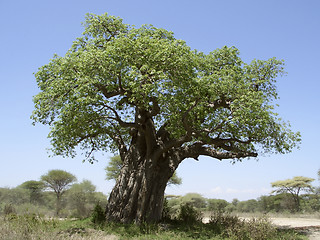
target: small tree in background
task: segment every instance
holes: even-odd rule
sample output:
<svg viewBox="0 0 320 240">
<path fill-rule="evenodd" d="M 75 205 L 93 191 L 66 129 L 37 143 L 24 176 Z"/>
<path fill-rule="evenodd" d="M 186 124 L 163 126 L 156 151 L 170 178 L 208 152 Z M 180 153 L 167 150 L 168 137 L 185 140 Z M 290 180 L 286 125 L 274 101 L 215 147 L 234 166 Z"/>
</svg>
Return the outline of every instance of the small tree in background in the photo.
<svg viewBox="0 0 320 240">
<path fill-rule="evenodd" d="M 319 196 L 320 194 L 320 188 L 319 186 L 316 190 L 316 192 Z M 318 171 L 318 178 L 320 184 L 320 168 Z"/>
<path fill-rule="evenodd" d="M 93 208 L 95 203 L 95 194 L 96 186 L 93 185 L 91 181 L 87 180 L 84 180 L 80 183 L 76 183 L 71 186 L 68 192 L 68 203 L 75 212 L 74 211 L 74 216 L 82 218 L 87 217 L 90 215 L 90 210 L 91 212 Z"/>
<path fill-rule="evenodd" d="M 293 210 L 296 211 L 300 211 L 300 198 L 299 194 L 304 191 L 312 191 L 313 189 L 311 182 L 315 180 L 316 179 L 301 176 L 297 176 L 292 179 L 282 180 L 274 182 L 271 183 L 272 187 L 277 189 L 272 192 L 279 193 L 286 193 L 290 194 L 294 202 L 295 206 Z"/>
<path fill-rule="evenodd" d="M 203 219 L 202 213 L 197 209 L 189 202 L 185 203 L 180 205 L 180 210 L 177 218 L 184 223 L 191 224 L 197 223 L 198 222 L 202 222 L 202 217 Z"/>
<path fill-rule="evenodd" d="M 77 180 L 75 176 L 72 174 L 62 170 L 51 170 L 45 175 L 41 176 L 41 179 L 44 183 L 47 188 L 51 189 L 55 192 L 56 196 L 56 213 L 58 216 L 61 209 L 61 197 L 70 186 L 71 184 Z"/>
<path fill-rule="evenodd" d="M 94 209 L 93 210 L 91 218 L 91 221 L 95 224 L 103 224 L 105 222 L 106 216 L 104 211 L 100 204 L 96 204 Z"/>
<path fill-rule="evenodd" d="M 30 203 L 40 203 L 42 198 L 42 191 L 45 187 L 45 184 L 41 181 L 30 180 L 23 183 L 18 187 L 20 187 L 29 191 L 30 197 Z"/>
<path fill-rule="evenodd" d="M 222 199 L 209 199 L 207 200 L 208 204 L 208 209 L 209 211 L 213 211 L 218 213 L 222 213 L 226 211 L 226 208 L 229 204 L 226 200 Z"/>
<path fill-rule="evenodd" d="M 207 202 L 205 198 L 200 194 L 196 193 L 187 193 L 187 194 L 180 198 L 181 204 L 181 205 L 188 204 L 193 207 L 198 209 L 202 209 L 206 208 Z"/>
</svg>

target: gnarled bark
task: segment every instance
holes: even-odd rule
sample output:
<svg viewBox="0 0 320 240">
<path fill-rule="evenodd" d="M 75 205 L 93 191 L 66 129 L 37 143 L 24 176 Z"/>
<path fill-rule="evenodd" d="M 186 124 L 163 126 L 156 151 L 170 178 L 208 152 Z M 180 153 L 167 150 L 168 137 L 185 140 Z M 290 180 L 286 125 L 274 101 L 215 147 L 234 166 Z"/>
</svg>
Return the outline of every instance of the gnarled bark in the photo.
<svg viewBox="0 0 320 240">
<path fill-rule="evenodd" d="M 173 174 L 176 167 L 169 166 L 169 162 L 164 159 L 159 159 L 145 158 L 141 157 L 137 159 L 132 154 L 127 157 L 121 170 L 120 175 L 110 195 L 106 211 L 106 216 L 108 221 L 113 221 L 125 223 L 132 222 L 157 222 L 161 219 L 164 197 L 164 192 L 168 181 Z"/>
</svg>

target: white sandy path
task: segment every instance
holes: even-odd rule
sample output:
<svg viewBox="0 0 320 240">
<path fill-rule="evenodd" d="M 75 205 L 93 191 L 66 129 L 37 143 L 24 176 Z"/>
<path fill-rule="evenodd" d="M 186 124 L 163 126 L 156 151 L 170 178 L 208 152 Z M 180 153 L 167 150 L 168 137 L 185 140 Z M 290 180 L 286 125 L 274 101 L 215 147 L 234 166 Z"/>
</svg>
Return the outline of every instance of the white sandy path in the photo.
<svg viewBox="0 0 320 240">
<path fill-rule="evenodd" d="M 281 227 L 297 228 L 310 227 L 308 234 L 308 236 L 309 240 L 320 240 L 320 219 L 316 219 L 298 218 L 270 218 L 270 221 L 274 224 Z M 311 228 L 312 227 L 317 227 L 315 228 Z"/>
<path fill-rule="evenodd" d="M 270 221 L 277 226 L 294 228 L 299 227 L 312 227 L 316 226 L 320 227 L 320 219 L 316 219 L 300 218 L 270 218 Z"/>
</svg>

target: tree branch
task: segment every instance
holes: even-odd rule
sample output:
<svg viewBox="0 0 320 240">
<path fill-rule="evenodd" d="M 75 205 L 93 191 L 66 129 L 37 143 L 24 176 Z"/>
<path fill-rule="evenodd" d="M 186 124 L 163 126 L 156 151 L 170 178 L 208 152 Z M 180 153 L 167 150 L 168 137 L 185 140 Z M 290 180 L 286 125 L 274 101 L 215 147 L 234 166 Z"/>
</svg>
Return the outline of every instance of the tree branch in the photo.
<svg viewBox="0 0 320 240">
<path fill-rule="evenodd" d="M 119 87 L 118 89 L 110 92 L 105 88 L 105 86 L 99 83 L 95 83 L 94 86 L 100 91 L 101 91 L 104 96 L 108 99 L 116 96 L 121 95 L 125 93 L 125 91 Z"/>
<path fill-rule="evenodd" d="M 121 118 L 116 110 L 111 107 L 107 105 L 105 105 L 106 108 L 110 110 L 114 113 L 115 117 L 109 117 L 105 116 L 105 118 L 114 120 L 118 122 L 121 127 L 130 128 L 137 128 L 140 126 L 136 123 L 132 122 L 124 122 Z"/>
<path fill-rule="evenodd" d="M 153 103 L 151 113 L 150 111 L 150 115 L 151 117 L 155 116 L 160 113 L 160 108 L 156 97 L 151 97 L 150 99 L 152 102 Z"/>
<path fill-rule="evenodd" d="M 116 144 L 121 154 L 127 152 L 127 148 L 121 136 L 120 131 L 115 125 L 111 123 L 111 124 L 115 130 L 116 131 L 118 132 L 118 135 L 111 131 L 109 131 L 106 129 L 101 130 L 91 134 L 88 134 L 79 138 L 77 142 L 77 144 L 78 144 L 87 139 L 93 139 L 97 137 L 101 134 L 107 134 Z M 88 159 L 92 153 L 96 150 L 94 142 L 92 142 L 92 147 L 90 152 L 87 157 Z"/>
<path fill-rule="evenodd" d="M 182 123 L 186 131 L 186 134 L 177 139 L 171 139 L 167 141 L 164 141 L 168 139 L 162 139 L 162 143 L 159 149 L 156 154 L 159 155 L 166 152 L 172 148 L 179 147 L 183 145 L 185 143 L 189 141 L 191 141 L 193 132 L 193 130 L 188 121 L 188 115 L 197 105 L 200 101 L 200 99 L 199 99 L 195 101 L 195 102 L 192 106 L 191 105 L 182 116 Z M 164 126 L 159 129 L 158 134 L 159 135 L 160 131 L 162 134 L 169 135 L 164 133 L 166 132 L 166 131 Z"/>
<path fill-rule="evenodd" d="M 218 151 L 208 146 L 204 146 L 202 142 L 197 142 L 190 146 L 188 146 L 184 147 L 183 152 L 184 150 L 184 158 L 193 158 L 197 160 L 200 155 L 203 155 L 212 157 L 220 160 L 225 159 L 239 159 L 249 157 L 257 157 L 258 155 L 257 153 L 253 152 L 247 152 L 243 151 L 237 152 L 222 151 Z"/>
</svg>

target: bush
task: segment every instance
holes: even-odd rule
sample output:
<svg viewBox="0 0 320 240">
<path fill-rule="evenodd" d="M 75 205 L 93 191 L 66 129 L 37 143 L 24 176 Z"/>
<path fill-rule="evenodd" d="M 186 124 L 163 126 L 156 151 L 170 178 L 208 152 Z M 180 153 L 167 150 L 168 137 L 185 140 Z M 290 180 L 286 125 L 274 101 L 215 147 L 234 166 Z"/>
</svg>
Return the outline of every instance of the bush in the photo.
<svg viewBox="0 0 320 240">
<path fill-rule="evenodd" d="M 16 210 L 15 209 L 12 205 L 13 204 L 6 204 L 3 209 L 3 213 L 5 216 L 13 214 L 16 214 Z"/>
<path fill-rule="evenodd" d="M 268 219 L 264 218 L 245 220 L 241 219 L 237 216 L 233 216 L 220 213 L 217 213 L 211 217 L 209 224 L 214 231 L 218 234 L 221 234 L 223 237 L 238 240 L 246 240 L 244 239 L 253 240 L 261 240 L 274 239 L 278 239 L 278 233 L 276 228 L 270 223 Z"/>
<path fill-rule="evenodd" d="M 171 221 L 173 219 L 172 214 L 172 207 L 171 207 L 168 205 L 168 201 L 165 197 L 164 201 L 162 213 L 161 221 L 166 222 Z"/>
<path fill-rule="evenodd" d="M 277 234 L 277 230 L 276 229 L 266 218 L 262 218 L 258 219 L 253 218 L 253 219 L 247 221 L 243 221 L 243 225 L 238 225 L 234 228 L 229 230 L 231 236 L 234 236 L 234 238 L 240 240 L 244 239 L 261 240 L 274 239 Z"/>
<path fill-rule="evenodd" d="M 91 221 L 95 224 L 101 224 L 105 223 L 106 219 L 105 211 L 103 209 L 100 205 L 101 204 L 96 204 L 96 205 L 92 213 L 91 217 Z"/>
<path fill-rule="evenodd" d="M 221 212 L 217 212 L 212 215 L 208 224 L 209 224 L 213 231 L 217 233 L 218 234 L 220 234 L 226 230 L 235 228 L 235 226 L 242 224 L 242 221 L 239 217 L 226 214 L 224 214 Z"/>
<path fill-rule="evenodd" d="M 202 222 L 202 213 L 194 208 L 190 203 L 185 203 L 187 204 L 183 204 L 180 206 L 180 210 L 178 216 L 178 220 L 182 221 L 187 224 L 193 224 L 198 222 Z"/>
</svg>

